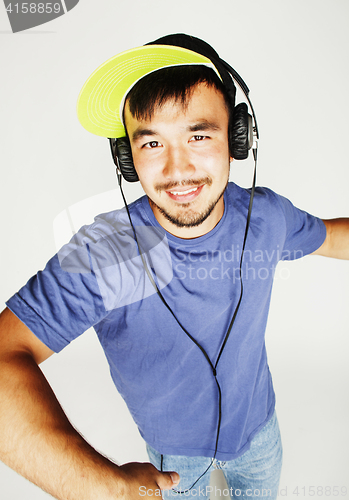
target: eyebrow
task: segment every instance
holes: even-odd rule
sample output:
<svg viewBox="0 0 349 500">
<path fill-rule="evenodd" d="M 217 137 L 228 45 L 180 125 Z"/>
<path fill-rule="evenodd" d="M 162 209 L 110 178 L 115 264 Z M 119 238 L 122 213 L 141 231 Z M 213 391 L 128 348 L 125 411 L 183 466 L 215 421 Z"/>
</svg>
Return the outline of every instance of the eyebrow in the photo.
<svg viewBox="0 0 349 500">
<path fill-rule="evenodd" d="M 221 128 L 217 123 L 208 121 L 209 120 L 202 119 L 204 120 L 201 120 L 195 124 L 188 127 L 188 130 L 192 132 L 200 131 L 215 130 L 220 130 Z"/>
<path fill-rule="evenodd" d="M 214 130 L 220 130 L 221 128 L 217 123 L 213 122 L 203 119 L 194 124 L 187 127 L 187 130 L 191 132 L 203 131 Z M 147 128 L 138 127 L 132 134 L 132 139 L 134 143 L 139 139 L 145 136 L 155 136 L 159 134 L 153 129 Z"/>
<path fill-rule="evenodd" d="M 152 136 L 157 135 L 157 132 L 154 130 L 146 128 L 139 127 L 133 132 L 132 137 L 132 139 L 134 142 L 144 136 Z"/>
</svg>

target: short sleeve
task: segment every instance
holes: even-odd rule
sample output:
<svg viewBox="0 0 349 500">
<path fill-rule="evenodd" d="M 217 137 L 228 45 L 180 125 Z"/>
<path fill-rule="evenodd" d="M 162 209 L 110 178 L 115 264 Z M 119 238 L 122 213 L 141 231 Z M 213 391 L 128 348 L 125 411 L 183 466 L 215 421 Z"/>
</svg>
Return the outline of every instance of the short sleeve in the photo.
<svg viewBox="0 0 349 500">
<path fill-rule="evenodd" d="M 285 223 L 285 238 L 281 260 L 292 260 L 300 258 L 313 252 L 321 246 L 326 237 L 326 227 L 322 220 L 304 211 L 297 208 L 286 198 L 279 195 L 275 195 L 284 217 Z"/>
<path fill-rule="evenodd" d="M 74 339 L 104 318 L 107 314 L 93 270 L 84 269 L 84 272 L 70 272 L 63 270 L 56 254 L 47 264 L 44 270 L 39 272 L 29 280 L 27 284 L 8 300 L 6 305 L 42 342 L 55 352 L 59 352 Z"/>
</svg>

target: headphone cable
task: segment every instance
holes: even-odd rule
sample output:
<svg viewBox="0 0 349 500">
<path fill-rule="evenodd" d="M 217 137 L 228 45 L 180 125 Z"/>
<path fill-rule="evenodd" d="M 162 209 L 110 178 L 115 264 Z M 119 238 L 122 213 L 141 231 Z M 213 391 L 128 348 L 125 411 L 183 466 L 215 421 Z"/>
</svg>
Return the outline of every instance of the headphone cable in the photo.
<svg viewBox="0 0 349 500">
<path fill-rule="evenodd" d="M 217 377 L 217 366 L 226 345 L 242 301 L 243 293 L 242 271 L 241 271 L 243 259 L 251 217 L 256 181 L 257 159 L 257 143 L 256 141 L 253 148 L 254 164 L 254 170 L 253 181 L 250 196 L 243 243 L 242 248 L 239 267 L 240 287 L 240 294 L 239 299 L 223 341 L 215 364 L 213 364 L 206 351 L 201 345 L 188 331 L 181 323 L 176 316 L 162 294 L 147 264 L 134 226 L 132 220 L 129 209 L 122 187 L 122 174 L 119 166 L 117 157 L 116 171 L 118 183 L 125 207 L 142 262 L 145 271 L 150 281 L 161 301 L 171 314 L 177 323 L 184 332 L 202 352 L 210 367 L 217 385 L 218 393 L 218 420 L 215 447 L 215 450 L 211 462 L 204 472 L 200 475 L 190 487 L 184 490 L 177 490 L 173 488 L 172 490 L 178 494 L 184 494 L 192 489 L 197 483 L 208 471 L 211 467 L 217 454 L 222 415 L 222 392 Z M 161 453 L 161 472 L 163 472 L 163 456 Z"/>
</svg>

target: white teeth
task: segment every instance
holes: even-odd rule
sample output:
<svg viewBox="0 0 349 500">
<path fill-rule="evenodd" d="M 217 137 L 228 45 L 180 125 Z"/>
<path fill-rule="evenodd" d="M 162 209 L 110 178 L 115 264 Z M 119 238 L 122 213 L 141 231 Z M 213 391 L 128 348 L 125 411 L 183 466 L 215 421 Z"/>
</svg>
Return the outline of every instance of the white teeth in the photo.
<svg viewBox="0 0 349 500">
<path fill-rule="evenodd" d="M 181 196 L 182 195 L 186 195 L 197 190 L 198 188 L 196 187 L 191 189 L 190 189 L 186 191 L 177 192 L 175 191 L 170 191 L 172 195 L 177 195 Z"/>
</svg>

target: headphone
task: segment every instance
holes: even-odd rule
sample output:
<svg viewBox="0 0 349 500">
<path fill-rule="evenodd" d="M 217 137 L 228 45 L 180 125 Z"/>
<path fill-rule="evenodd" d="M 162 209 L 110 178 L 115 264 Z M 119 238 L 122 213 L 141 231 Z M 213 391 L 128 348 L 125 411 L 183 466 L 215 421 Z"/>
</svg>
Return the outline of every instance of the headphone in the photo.
<svg viewBox="0 0 349 500">
<path fill-rule="evenodd" d="M 211 60 L 218 72 L 227 91 L 232 119 L 229 128 L 229 150 L 232 157 L 237 160 L 243 160 L 247 158 L 252 147 L 256 150 L 259 136 L 257 123 L 255 115 L 249 96 L 249 89 L 237 72 L 227 63 L 221 59 L 215 50 L 208 44 L 202 40 L 185 34 L 176 34 L 162 37 L 145 45 L 151 45 L 155 44 L 164 45 L 172 45 L 191 50 L 204 56 Z M 139 178 L 134 166 L 133 161 L 130 143 L 128 137 L 113 139 L 109 139 L 113 159 L 115 164 L 120 171 L 125 180 L 129 182 L 137 182 Z M 235 80 L 245 95 L 252 111 L 252 116 L 248 111 L 248 106 L 244 103 L 240 103 L 235 106 L 236 89 L 234 82 Z"/>
</svg>

